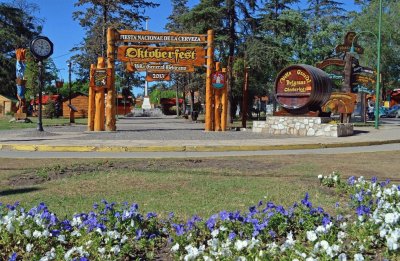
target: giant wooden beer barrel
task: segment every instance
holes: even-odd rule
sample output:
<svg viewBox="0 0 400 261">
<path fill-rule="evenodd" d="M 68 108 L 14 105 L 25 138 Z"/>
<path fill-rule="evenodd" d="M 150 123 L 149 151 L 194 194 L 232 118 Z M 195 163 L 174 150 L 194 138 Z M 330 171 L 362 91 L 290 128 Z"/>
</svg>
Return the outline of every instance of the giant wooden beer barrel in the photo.
<svg viewBox="0 0 400 261">
<path fill-rule="evenodd" d="M 276 79 L 275 86 L 275 96 L 278 103 L 291 114 L 303 114 L 312 111 L 319 111 L 322 105 L 329 99 L 332 89 L 333 83 L 329 77 L 324 71 L 312 66 L 302 64 L 298 65 L 291 65 L 280 71 Z"/>
</svg>

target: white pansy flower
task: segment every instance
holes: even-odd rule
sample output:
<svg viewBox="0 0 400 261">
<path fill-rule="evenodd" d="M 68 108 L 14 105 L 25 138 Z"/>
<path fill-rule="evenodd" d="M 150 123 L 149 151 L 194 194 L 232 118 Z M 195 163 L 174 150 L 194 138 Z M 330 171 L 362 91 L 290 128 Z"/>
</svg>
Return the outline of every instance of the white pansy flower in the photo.
<svg viewBox="0 0 400 261">
<path fill-rule="evenodd" d="M 75 230 L 71 233 L 71 237 L 72 236 L 80 237 L 81 235 L 80 231 L 76 230 Z"/>
<path fill-rule="evenodd" d="M 74 251 L 75 253 L 76 247 L 74 247 L 70 249 L 65 253 L 64 258 L 66 260 L 70 260 L 70 256 L 71 256 Z"/>
<path fill-rule="evenodd" d="M 242 249 L 247 247 L 248 243 L 247 240 L 237 240 L 235 243 L 235 248 L 237 251 L 241 251 Z"/>
<path fill-rule="evenodd" d="M 76 226 L 81 224 L 82 222 L 81 218 L 79 217 L 74 217 L 71 223 L 72 226 Z"/>
<path fill-rule="evenodd" d="M 345 232 L 341 231 L 339 231 L 337 236 L 339 240 L 346 238 L 347 234 Z"/>
<path fill-rule="evenodd" d="M 226 227 L 222 226 L 218 229 L 221 231 L 226 231 L 228 229 Z"/>
<path fill-rule="evenodd" d="M 125 234 L 121 239 L 120 243 L 121 242 L 123 245 L 128 239 L 128 238 Z"/>
<path fill-rule="evenodd" d="M 318 179 L 323 179 L 323 175 L 319 174 L 321 175 L 318 175 Z"/>
<path fill-rule="evenodd" d="M 120 251 L 120 249 L 119 245 L 115 245 L 109 250 L 115 254 L 113 255 L 118 255 Z"/>
<path fill-rule="evenodd" d="M 118 231 L 114 230 L 112 231 L 108 231 L 107 234 L 110 238 L 115 239 L 121 238 L 120 237 L 120 233 Z"/>
<path fill-rule="evenodd" d="M 281 245 L 280 249 L 283 253 L 286 249 L 293 247 L 292 246 L 295 244 L 296 240 L 293 240 L 293 235 L 291 231 L 290 231 L 287 236 L 287 238 L 285 242 Z"/>
<path fill-rule="evenodd" d="M 393 250 L 393 251 L 397 250 L 399 246 L 397 240 L 397 238 L 390 236 L 391 237 L 387 237 L 387 245 L 389 250 Z"/>
<path fill-rule="evenodd" d="M 332 246 L 332 251 L 336 253 L 338 253 L 340 250 L 340 246 L 339 246 L 335 244 L 333 245 Z"/>
<path fill-rule="evenodd" d="M 224 248 L 228 248 L 232 243 L 232 242 L 228 237 L 225 242 L 226 243 L 222 243 L 221 246 Z"/>
<path fill-rule="evenodd" d="M 98 248 L 98 252 L 103 255 L 104 254 L 106 250 L 105 247 L 101 247 L 103 248 Z"/>
<path fill-rule="evenodd" d="M 275 242 L 271 242 L 273 243 L 267 244 L 267 249 L 271 252 L 275 252 L 277 250 L 278 246 Z"/>
<path fill-rule="evenodd" d="M 175 252 L 179 250 L 179 245 L 180 247 L 179 243 L 177 243 L 171 248 L 171 252 Z"/>
<path fill-rule="evenodd" d="M 384 219 L 385 219 L 385 223 L 390 224 L 395 224 L 393 223 L 397 222 L 398 218 L 398 214 L 396 213 L 386 213 Z"/>
<path fill-rule="evenodd" d="M 358 253 L 354 255 L 354 261 L 363 261 L 364 259 L 363 255 Z"/>
<path fill-rule="evenodd" d="M 258 245 L 259 244 L 259 240 L 254 238 L 254 236 L 251 240 L 249 245 L 248 248 L 251 249 Z"/>
<path fill-rule="evenodd" d="M 341 253 L 338 257 L 338 260 L 341 261 L 347 261 L 347 257 L 345 253 Z"/>
<path fill-rule="evenodd" d="M 37 238 L 41 237 L 42 233 L 39 231 L 35 230 L 33 233 L 33 237 Z"/>
<path fill-rule="evenodd" d="M 42 232 L 42 236 L 46 238 L 50 235 L 50 233 L 47 229 Z"/>
<path fill-rule="evenodd" d="M 100 228 L 96 228 L 96 230 L 95 231 L 101 235 L 105 234 L 104 233 Z"/>
<path fill-rule="evenodd" d="M 344 222 L 340 224 L 340 229 L 345 230 L 347 228 L 347 224 L 348 223 Z"/>
<path fill-rule="evenodd" d="M 184 259 L 185 261 L 194 260 L 197 258 L 200 253 L 198 249 L 197 248 L 192 246 L 193 245 L 189 245 L 185 247 L 185 251 L 186 250 L 188 254 L 186 255 L 185 255 Z"/>
<path fill-rule="evenodd" d="M 222 257 L 231 257 L 232 255 L 232 253 L 229 247 L 224 247 L 226 248 L 222 248 L 221 253 L 220 253 Z"/>
<path fill-rule="evenodd" d="M 316 234 L 323 234 L 327 232 L 327 227 L 321 225 L 317 227 L 315 231 L 316 232 L 318 233 Z"/>
<path fill-rule="evenodd" d="M 57 238 L 57 240 L 61 242 L 61 243 L 65 243 L 66 242 L 66 238 L 65 235 L 60 234 Z"/>
<path fill-rule="evenodd" d="M 25 250 L 27 251 L 25 252 L 29 252 L 27 253 L 31 252 L 32 248 L 33 248 L 33 244 L 28 243 L 26 246 Z"/>
<path fill-rule="evenodd" d="M 211 236 L 214 237 L 214 238 L 218 236 L 219 232 L 219 231 L 220 230 L 216 229 L 211 232 Z"/>
<path fill-rule="evenodd" d="M 321 245 L 322 249 L 326 251 L 329 247 L 329 243 L 325 240 L 322 240 L 320 243 L 320 247 Z"/>
<path fill-rule="evenodd" d="M 13 232 L 14 234 L 15 229 L 12 223 L 10 221 L 6 226 L 7 231 L 12 234 Z"/>
<path fill-rule="evenodd" d="M 334 255 L 332 247 L 329 246 L 326 250 L 325 249 L 326 254 L 332 258 Z"/>
<path fill-rule="evenodd" d="M 32 234 L 30 230 L 29 229 L 25 229 L 27 230 L 24 230 L 24 235 L 29 238 L 30 238 Z"/>
<path fill-rule="evenodd" d="M 317 234 L 313 231 L 308 231 L 306 232 L 307 240 L 308 240 L 312 242 L 314 242 L 317 238 Z"/>
</svg>

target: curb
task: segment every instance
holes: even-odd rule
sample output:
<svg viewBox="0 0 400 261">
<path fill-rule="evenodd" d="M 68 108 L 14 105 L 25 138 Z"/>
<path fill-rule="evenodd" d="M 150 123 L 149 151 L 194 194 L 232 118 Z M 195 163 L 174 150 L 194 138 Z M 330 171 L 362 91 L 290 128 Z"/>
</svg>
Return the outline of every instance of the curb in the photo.
<svg viewBox="0 0 400 261">
<path fill-rule="evenodd" d="M 280 145 L 244 145 L 230 146 L 226 145 L 206 146 L 184 146 L 186 145 L 178 146 L 140 146 L 136 147 L 132 146 L 75 146 L 53 145 L 40 145 L 18 144 L 8 144 L 0 145 L 0 151 L 19 151 L 36 152 L 34 151 L 43 152 L 105 152 L 109 153 L 116 152 L 114 153 L 129 152 L 213 152 L 236 151 L 257 151 L 280 150 L 318 149 L 326 148 L 354 147 L 393 144 L 400 143 L 400 139 L 394 139 L 396 140 L 372 141 L 348 142 L 346 143 L 326 143 L 304 144 Z"/>
</svg>

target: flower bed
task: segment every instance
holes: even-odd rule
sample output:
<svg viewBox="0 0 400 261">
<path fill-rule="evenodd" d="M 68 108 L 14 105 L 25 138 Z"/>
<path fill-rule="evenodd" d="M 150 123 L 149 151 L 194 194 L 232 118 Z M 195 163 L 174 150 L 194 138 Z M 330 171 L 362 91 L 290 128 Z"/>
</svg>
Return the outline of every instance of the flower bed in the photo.
<svg viewBox="0 0 400 261">
<path fill-rule="evenodd" d="M 299 202 L 287 208 L 268 202 L 261 201 L 246 212 L 232 212 L 222 211 L 205 219 L 195 216 L 183 223 L 171 213 L 167 219 L 160 219 L 156 213 L 141 214 L 136 203 L 129 206 L 126 202 L 118 205 L 104 201 L 99 205 L 95 203 L 93 211 L 74 215 L 71 219 L 59 220 L 55 214 L 50 212 L 43 203 L 27 211 L 20 207 L 18 203 L 0 207 L 0 260 L 130 260 L 134 259 L 147 260 L 155 259 L 198 260 L 366 260 L 399 259 L 400 217 L 400 186 L 390 185 L 389 181 L 379 182 L 374 178 L 370 181 L 360 178 L 351 177 L 344 183 L 336 172 L 328 176 L 318 176 L 321 186 L 327 186 L 349 199 L 346 204 L 336 204 L 336 214 L 329 214 L 319 207 L 313 206 L 308 194 Z"/>
</svg>

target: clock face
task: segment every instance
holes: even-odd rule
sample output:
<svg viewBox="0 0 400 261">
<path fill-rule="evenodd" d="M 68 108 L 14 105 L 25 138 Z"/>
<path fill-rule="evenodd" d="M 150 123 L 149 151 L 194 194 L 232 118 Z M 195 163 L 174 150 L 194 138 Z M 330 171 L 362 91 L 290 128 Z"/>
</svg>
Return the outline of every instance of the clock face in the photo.
<svg viewBox="0 0 400 261">
<path fill-rule="evenodd" d="M 53 50 L 53 47 L 51 41 L 44 37 L 40 37 L 38 38 L 33 40 L 31 46 L 31 50 L 36 58 L 43 59 L 48 57 L 52 54 Z"/>
</svg>

